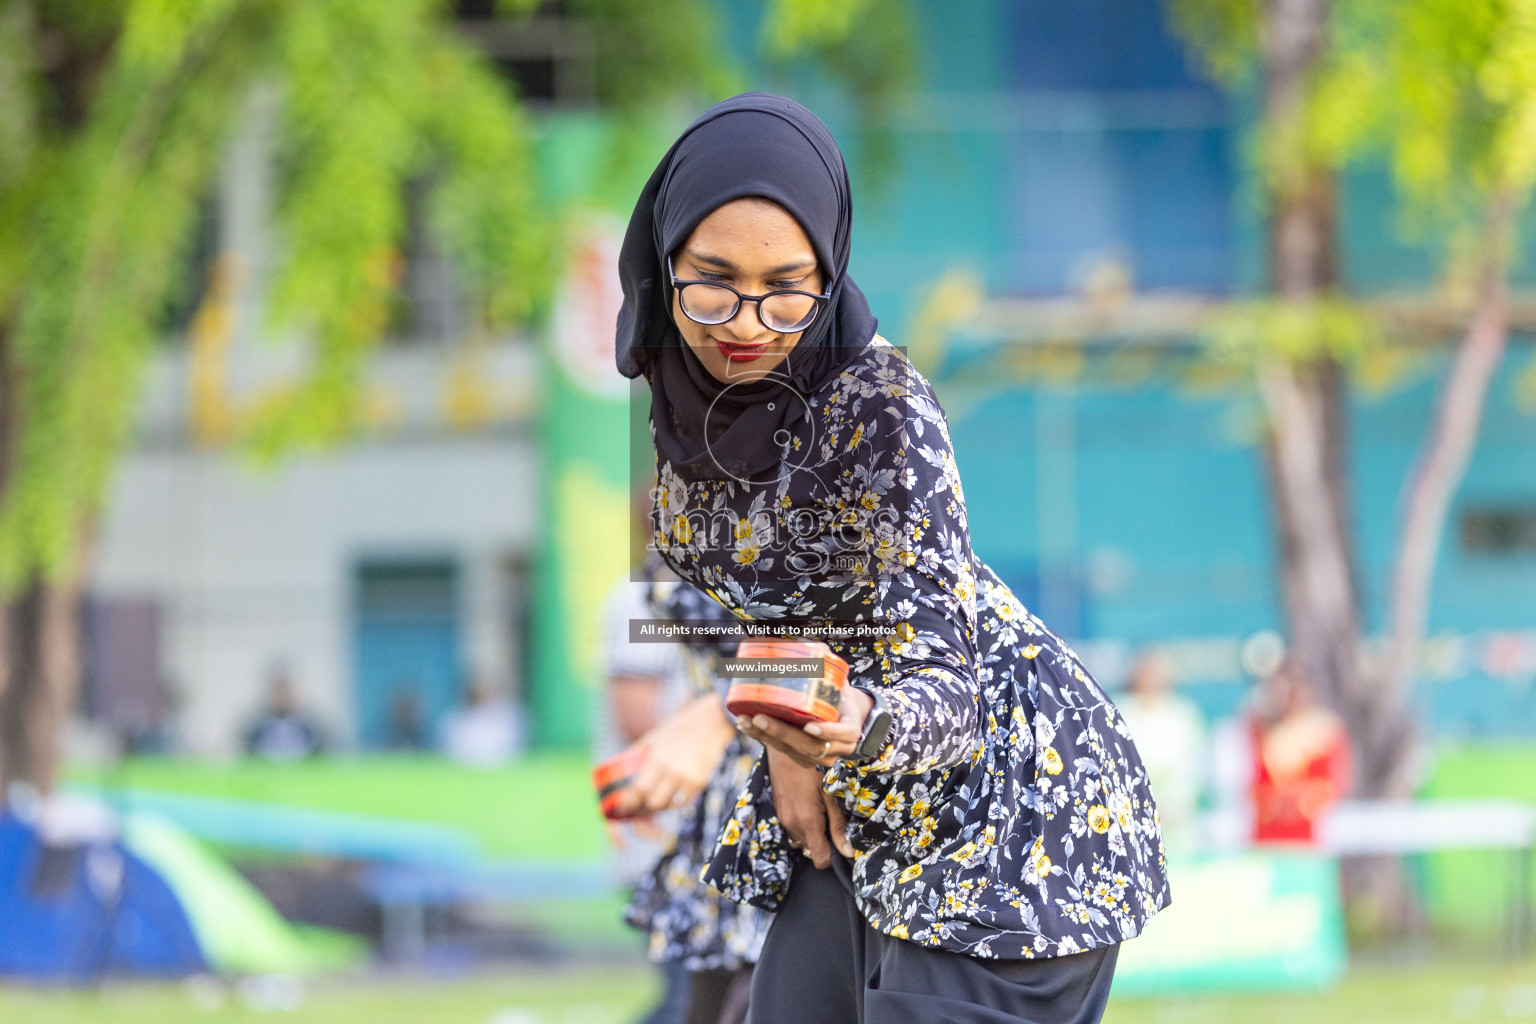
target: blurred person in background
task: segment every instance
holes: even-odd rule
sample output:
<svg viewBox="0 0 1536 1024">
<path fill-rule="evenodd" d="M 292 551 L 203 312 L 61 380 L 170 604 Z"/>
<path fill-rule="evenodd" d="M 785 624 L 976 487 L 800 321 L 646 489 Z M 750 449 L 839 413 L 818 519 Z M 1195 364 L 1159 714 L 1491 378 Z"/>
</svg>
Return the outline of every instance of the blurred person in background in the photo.
<svg viewBox="0 0 1536 1024">
<path fill-rule="evenodd" d="M 603 760 L 632 745 L 687 698 L 692 683 L 682 664 L 682 653 L 677 642 L 639 643 L 630 641 L 630 621 L 654 618 L 648 600 L 652 583 L 626 580 L 616 586 L 605 601 L 602 613 L 604 645 L 603 654 L 608 684 L 606 700 L 596 702 L 592 752 L 596 760 Z"/>
<path fill-rule="evenodd" d="M 404 752 L 425 750 L 429 746 L 420 690 L 414 683 L 408 682 L 396 688 L 390 700 L 387 727 L 384 745 L 385 750 Z"/>
<path fill-rule="evenodd" d="M 130 755 L 163 756 L 176 753 L 179 747 L 176 725 L 179 700 L 178 691 L 168 678 L 157 676 L 153 682 L 149 696 L 136 721 L 124 729 L 122 743 L 124 753 Z"/>
<path fill-rule="evenodd" d="M 653 618 L 647 600 L 651 584 L 624 579 L 611 591 L 602 609 L 604 648 L 603 657 L 608 685 L 604 698 L 594 702 L 593 759 L 599 763 L 637 742 L 686 697 L 688 678 L 679 647 L 673 643 L 637 643 L 630 640 L 630 621 Z M 608 833 L 616 852 L 614 863 L 620 883 L 631 895 L 650 872 L 674 836 L 676 812 L 669 810 L 641 819 L 607 822 Z M 663 983 L 662 996 L 639 1024 L 683 1024 L 689 993 L 687 970 L 679 961 L 659 960 L 658 965 Z"/>
<path fill-rule="evenodd" d="M 325 733 L 317 719 L 301 708 L 291 676 L 286 666 L 277 666 L 269 674 L 265 704 L 244 731 L 244 750 L 251 756 L 276 761 L 300 760 L 323 753 L 327 744 Z"/>
<path fill-rule="evenodd" d="M 1165 844 L 1174 852 L 1191 853 L 1197 843 L 1198 817 L 1208 758 L 1207 730 L 1204 717 L 1197 704 L 1174 691 L 1172 666 L 1166 656 L 1152 649 L 1142 651 L 1133 662 L 1126 693 L 1117 703 L 1132 732 L 1155 794 Z"/>
<path fill-rule="evenodd" d="M 649 956 L 661 965 L 669 983 L 668 994 L 646 1024 L 670 1019 L 689 1024 L 739 1024 L 745 1017 L 752 966 L 760 954 L 770 914 L 726 899 L 698 878 L 761 749 L 737 731 L 723 706 L 725 681 L 717 676 L 717 659 L 734 651 L 735 641 L 702 640 L 686 643 L 629 643 L 628 618 L 656 618 L 701 625 L 732 620 L 723 607 L 696 588 L 658 577 L 671 575 L 658 570 L 655 583 L 624 583 L 609 606 L 610 689 L 616 722 L 630 725 L 629 739 L 646 752 L 646 761 L 630 790 L 627 809 L 651 812 L 653 825 L 645 834 L 662 841 L 648 848 L 636 842 L 636 825 L 617 829 L 629 847 L 627 859 L 638 870 L 624 920 L 647 934 Z M 648 700 L 639 687 L 643 668 L 651 669 Z M 682 995 L 670 987 L 680 982 Z"/>
<path fill-rule="evenodd" d="M 648 756 L 632 787 L 634 806 L 650 810 L 679 805 L 671 842 L 640 882 L 625 913 L 626 922 L 648 933 L 651 958 L 685 966 L 690 981 L 686 1024 L 740 1024 L 746 1017 L 753 966 L 760 957 L 771 916 L 768 911 L 731 901 L 699 878 L 761 753 L 760 745 L 738 732 L 723 703 L 729 681 L 719 675 L 719 659 L 735 654 L 736 639 L 722 640 L 703 639 L 681 643 L 681 665 L 691 685 L 684 701 L 638 741 Z M 694 586 L 669 581 L 653 584 L 647 599 L 654 617 L 696 625 L 725 625 L 736 619 L 719 603 Z"/>
<path fill-rule="evenodd" d="M 768 746 L 731 811 L 703 877 L 732 898 L 776 911 L 751 985 L 753 1024 L 1028 1021 L 1085 1024 L 1102 1019 L 1118 952 L 1169 899 L 1163 850 L 1147 776 L 1117 711 L 1076 657 L 971 551 L 961 486 L 942 410 L 926 380 L 877 332 L 873 311 L 847 274 L 853 218 L 848 173 L 834 139 L 816 116 L 786 98 L 751 92 L 713 106 L 676 141 L 641 191 L 618 261 L 624 296 L 617 332 L 618 369 L 649 384 L 658 484 L 651 528 L 667 566 L 745 619 L 877 623 L 891 632 L 877 641 L 830 643 L 851 665 L 837 720 L 798 727 L 761 715 L 737 719 L 742 731 Z"/>
<path fill-rule="evenodd" d="M 523 749 L 523 731 L 520 713 L 511 701 L 496 693 L 480 678 L 471 678 L 462 691 L 461 703 L 445 715 L 439 725 L 440 746 L 443 753 L 452 760 L 472 767 L 491 767 L 506 763 L 518 755 Z"/>
<path fill-rule="evenodd" d="M 1253 839 L 1260 843 L 1312 843 L 1315 827 L 1321 815 L 1348 792 L 1351 779 L 1350 741 L 1342 719 L 1317 701 L 1312 688 L 1293 659 L 1287 658 L 1257 687 L 1249 724 L 1253 756 L 1252 797 L 1254 820 Z"/>
</svg>

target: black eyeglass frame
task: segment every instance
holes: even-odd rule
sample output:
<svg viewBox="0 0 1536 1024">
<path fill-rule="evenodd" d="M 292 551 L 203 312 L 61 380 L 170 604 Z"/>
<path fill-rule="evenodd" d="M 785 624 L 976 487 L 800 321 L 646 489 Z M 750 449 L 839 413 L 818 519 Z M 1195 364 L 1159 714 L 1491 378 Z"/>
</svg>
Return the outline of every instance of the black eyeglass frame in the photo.
<svg viewBox="0 0 1536 1024">
<path fill-rule="evenodd" d="M 678 292 L 680 309 L 691 320 L 704 326 L 718 326 L 735 318 L 744 302 L 756 303 L 758 319 L 768 330 L 783 334 L 801 333 L 815 323 L 825 305 L 831 299 L 830 292 L 816 293 L 794 289 L 779 289 L 756 296 L 746 295 L 732 286 L 722 282 L 701 280 L 680 280 L 676 277 L 672 255 L 667 256 L 667 268 L 672 285 Z M 718 320 L 702 320 L 690 313 L 682 300 L 682 290 L 691 285 L 705 285 L 730 291 L 737 297 L 728 315 Z M 812 298 L 814 302 L 810 316 L 802 324 L 791 329 L 780 328 L 768 323 L 763 317 L 762 302 L 777 295 L 797 295 Z"/>
</svg>

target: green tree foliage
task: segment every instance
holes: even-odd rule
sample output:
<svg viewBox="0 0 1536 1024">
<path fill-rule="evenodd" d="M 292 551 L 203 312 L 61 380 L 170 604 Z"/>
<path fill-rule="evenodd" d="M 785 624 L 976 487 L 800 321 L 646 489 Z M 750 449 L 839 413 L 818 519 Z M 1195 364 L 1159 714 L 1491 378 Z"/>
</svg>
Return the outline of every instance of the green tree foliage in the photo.
<svg viewBox="0 0 1536 1024">
<path fill-rule="evenodd" d="M 433 0 L 380 4 L 362 0 L 295 4 L 273 37 L 273 74 L 282 84 L 283 106 L 277 168 L 277 217 L 284 259 L 270 289 L 271 312 L 279 323 L 299 324 L 315 341 L 311 369 L 301 385 L 278 398 L 261 422 L 266 450 L 340 440 L 356 426 L 360 394 L 355 386 L 364 356 L 385 325 L 396 250 L 406 230 L 405 181 L 431 177 L 429 217 L 460 267 L 478 322 L 487 327 L 519 322 L 551 282 L 549 224 L 535 202 L 528 119 L 483 62 L 445 27 Z M 337 53 L 356 53 L 356 61 L 338 62 Z"/>
<path fill-rule="evenodd" d="M 840 4 L 820 0 L 767 0 L 760 28 L 760 47 L 771 63 L 784 67 L 808 62 L 844 88 L 853 99 L 861 129 L 856 139 L 862 187 L 878 192 L 888 183 L 898 158 L 894 135 L 889 129 L 897 105 L 919 76 L 918 51 L 907 4 L 890 0 L 844 0 Z"/>
<path fill-rule="evenodd" d="M 1525 197 L 1536 182 L 1536 4 L 1523 0 L 1356 0 L 1341 7 L 1332 59 L 1320 80 L 1313 106 L 1312 129 L 1320 148 L 1340 164 L 1378 147 L 1389 152 L 1395 178 L 1406 195 L 1445 216 L 1476 220 L 1482 215 L 1480 199 L 1503 189 Z"/>
<path fill-rule="evenodd" d="M 1274 159 L 1288 153 L 1339 170 L 1370 161 L 1386 161 L 1403 204 L 1401 223 L 1406 236 L 1435 243 L 1443 252 L 1444 297 L 1461 307 L 1472 303 L 1479 278 L 1502 270 L 1520 247 L 1521 212 L 1527 208 L 1536 182 L 1536 4 L 1528 0 L 1333 0 L 1327 53 L 1322 54 L 1294 145 L 1275 139 L 1253 139 L 1258 172 L 1274 182 Z M 1269 352 L 1294 361 L 1317 352 L 1357 367 L 1399 341 L 1382 321 L 1346 296 L 1334 296 L 1316 311 L 1280 310 L 1268 299 L 1235 307 L 1217 320 L 1215 351 L 1221 358 L 1244 362 Z M 1170 18 L 1198 63 L 1233 92 L 1247 91 L 1261 68 L 1260 32 L 1266 6 L 1257 0 L 1170 0 Z M 1519 386 L 1536 407 L 1535 360 Z M 1317 331 L 1297 331 L 1304 320 L 1316 323 Z"/>
<path fill-rule="evenodd" d="M 1523 207 L 1536 180 L 1536 4 L 1528 0 L 1333 0 L 1328 48 L 1311 83 L 1300 145 L 1289 148 L 1338 169 L 1386 154 L 1400 192 L 1414 205 L 1410 212 L 1419 225 L 1464 252 L 1469 232 L 1481 228 L 1490 194 L 1505 190 Z M 1242 91 L 1262 69 L 1259 41 L 1266 5 L 1257 0 L 1170 0 L 1170 18 L 1197 61 L 1229 90 Z M 1257 140 L 1261 155 L 1286 150 L 1274 140 Z"/>
<path fill-rule="evenodd" d="M 1169 0 L 1168 9 L 1170 20 L 1177 34 L 1187 42 L 1196 61 L 1216 80 L 1231 88 L 1239 87 L 1252 76 L 1259 54 L 1258 31 L 1262 10 L 1260 0 Z"/>
<path fill-rule="evenodd" d="M 31 579 L 67 571 L 105 493 L 110 471 L 127 438 L 141 375 L 194 237 L 199 203 L 211 186 L 227 135 L 254 88 L 273 90 L 281 102 L 275 193 L 279 261 L 267 295 L 274 324 L 305 339 L 307 367 L 300 381 L 266 399 L 248 426 L 247 442 L 266 455 L 343 440 L 361 423 L 360 370 L 387 321 L 397 251 L 406 229 L 405 184 L 430 180 L 429 218 L 461 272 L 478 328 L 522 322 L 549 291 L 557 271 L 551 213 L 538 205 L 530 151 L 534 129 L 524 108 L 484 58 L 457 32 L 442 0 L 0 0 L 0 594 L 17 594 Z M 567 13 L 586 22 L 594 39 L 597 100 L 633 111 L 672 95 L 722 94 L 728 88 L 709 0 L 570 0 Z M 850 6 L 813 0 L 775 0 L 773 47 L 831 52 L 856 33 Z M 501 10 L 518 18 L 535 16 L 534 0 L 511 0 Z M 894 0 L 865 0 L 854 14 L 871 17 Z"/>
<path fill-rule="evenodd" d="M 1405 228 L 1442 246 L 1446 297 L 1461 307 L 1473 304 L 1492 276 L 1502 279 L 1521 244 L 1522 212 L 1528 207 L 1536 180 L 1536 4 L 1526 0 L 1355 0 L 1341 15 L 1336 46 L 1313 103 L 1312 132 L 1318 149 L 1338 167 L 1363 157 L 1380 156 L 1388 160 L 1400 193 L 1406 200 Z M 1532 360 L 1517 386 L 1536 409 L 1536 360 Z"/>
<path fill-rule="evenodd" d="M 591 26 L 595 48 L 597 98 L 608 106 L 627 111 L 641 110 L 694 92 L 714 97 L 734 91 L 731 74 L 720 59 L 719 26 L 710 0 L 668 0 L 664 13 L 638 0 L 569 0 L 570 12 Z"/>
<path fill-rule="evenodd" d="M 487 324 L 507 323 L 523 315 L 548 279 L 547 224 L 533 201 L 526 119 L 482 60 L 448 29 L 436 0 L 134 0 L 98 4 L 10 0 L 0 20 L 1 47 L 10 54 L 0 224 L 0 344 L 4 352 L 6 470 L 0 481 L 0 588 L 13 593 L 34 576 L 63 570 L 101 497 L 134 411 L 138 380 L 192 235 L 199 201 L 211 184 L 224 139 L 252 86 L 263 82 L 280 92 L 283 110 L 277 208 L 282 258 L 271 290 L 273 316 L 309 338 L 309 372 L 260 417 L 261 443 L 271 447 L 330 442 L 346 435 L 358 419 L 357 371 L 385 321 L 394 249 L 405 229 L 403 182 L 434 173 L 433 220 L 464 267 L 477 312 Z"/>
</svg>

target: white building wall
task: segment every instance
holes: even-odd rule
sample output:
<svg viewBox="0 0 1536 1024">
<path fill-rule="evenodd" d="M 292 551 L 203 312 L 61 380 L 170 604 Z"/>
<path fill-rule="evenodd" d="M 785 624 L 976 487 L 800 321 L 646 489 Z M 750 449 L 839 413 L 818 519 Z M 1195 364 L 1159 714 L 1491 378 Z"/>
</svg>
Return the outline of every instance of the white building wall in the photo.
<svg viewBox="0 0 1536 1024">
<path fill-rule="evenodd" d="M 519 438 L 455 438 L 365 445 L 327 456 L 297 458 L 270 472 L 256 472 L 224 454 L 182 449 L 141 450 L 127 457 L 119 472 L 96 552 L 93 591 L 103 597 L 153 596 L 163 607 L 162 655 L 168 678 L 181 700 L 180 731 L 187 748 L 201 754 L 226 754 L 237 750 L 241 724 L 262 701 L 268 671 L 276 662 L 288 665 L 306 704 L 346 741 L 352 726 L 352 574 L 359 557 L 450 556 L 459 564 L 463 581 L 460 643 L 466 666 L 505 689 L 512 674 L 507 598 L 499 569 L 508 556 L 530 556 L 535 542 L 537 467 L 532 444 Z"/>
<path fill-rule="evenodd" d="M 459 570 L 459 649 L 463 667 L 498 689 L 516 688 L 519 654 L 511 649 L 514 603 L 504 569 L 510 559 L 531 563 L 535 543 L 539 477 L 536 444 L 527 436 L 539 392 L 537 350 L 526 338 L 442 337 L 383 344 L 367 365 L 367 393 L 377 412 L 365 438 L 328 454 L 291 456 L 270 470 L 253 469 L 235 450 L 199 447 L 192 421 L 195 344 L 181 338 L 157 353 L 146 375 L 134 446 L 118 467 L 93 555 L 90 591 L 97 597 L 154 598 L 161 607 L 160 648 L 164 674 L 179 702 L 178 729 L 185 748 L 205 755 L 237 751 L 243 722 L 260 706 L 273 665 L 286 665 L 305 703 L 344 744 L 353 741 L 353 574 L 360 558 L 452 558 Z M 259 89 L 252 96 L 225 159 L 218 196 L 217 236 L 220 259 L 231 275 L 227 296 L 228 332 L 202 374 L 216 366 L 218 391 L 233 413 L 266 389 L 301 377 L 309 352 L 299 336 L 272 334 L 263 302 L 274 254 L 270 204 L 270 151 L 276 96 Z"/>
</svg>

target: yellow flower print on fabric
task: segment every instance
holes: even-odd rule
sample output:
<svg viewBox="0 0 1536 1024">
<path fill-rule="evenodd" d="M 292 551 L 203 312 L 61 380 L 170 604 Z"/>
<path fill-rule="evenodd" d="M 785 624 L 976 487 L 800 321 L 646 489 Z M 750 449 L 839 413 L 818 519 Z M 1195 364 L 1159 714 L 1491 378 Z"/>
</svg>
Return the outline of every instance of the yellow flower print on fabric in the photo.
<svg viewBox="0 0 1536 1024">
<path fill-rule="evenodd" d="M 1031 848 L 1028 860 L 1030 867 L 1042 882 L 1049 876 L 1052 866 L 1052 862 L 1049 856 L 1044 853 L 1043 839 L 1037 838 Z"/>
</svg>

